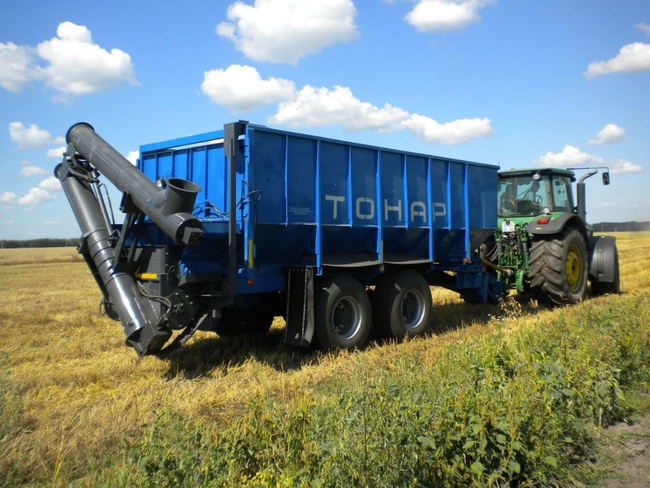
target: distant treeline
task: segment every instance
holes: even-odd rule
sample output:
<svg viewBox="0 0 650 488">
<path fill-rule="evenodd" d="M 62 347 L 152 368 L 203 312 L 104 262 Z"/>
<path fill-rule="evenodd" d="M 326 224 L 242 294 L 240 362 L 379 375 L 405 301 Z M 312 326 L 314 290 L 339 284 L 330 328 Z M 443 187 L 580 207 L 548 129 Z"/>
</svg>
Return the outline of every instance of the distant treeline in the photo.
<svg viewBox="0 0 650 488">
<path fill-rule="evenodd" d="M 0 248 L 37 248 L 60 247 L 76 247 L 79 242 L 79 238 L 38 238 L 40 239 L 20 240 L 0 240 Z"/>
<path fill-rule="evenodd" d="M 605 222 L 594 224 L 593 227 L 595 232 L 618 232 L 641 231 L 650 231 L 650 222 L 640 222 L 633 221 L 629 222 Z"/>
</svg>

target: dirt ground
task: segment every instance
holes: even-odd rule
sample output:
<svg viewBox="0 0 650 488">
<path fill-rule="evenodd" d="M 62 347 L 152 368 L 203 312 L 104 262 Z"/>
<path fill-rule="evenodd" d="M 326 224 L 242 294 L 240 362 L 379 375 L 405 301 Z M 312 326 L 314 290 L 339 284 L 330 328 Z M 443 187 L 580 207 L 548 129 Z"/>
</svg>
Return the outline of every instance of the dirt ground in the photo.
<svg viewBox="0 0 650 488">
<path fill-rule="evenodd" d="M 650 487 L 650 413 L 629 424 L 622 423 L 609 427 L 603 432 L 602 443 L 602 450 L 599 454 L 607 466 L 611 466 L 607 479 L 596 485 L 596 488 L 645 488 Z"/>
</svg>

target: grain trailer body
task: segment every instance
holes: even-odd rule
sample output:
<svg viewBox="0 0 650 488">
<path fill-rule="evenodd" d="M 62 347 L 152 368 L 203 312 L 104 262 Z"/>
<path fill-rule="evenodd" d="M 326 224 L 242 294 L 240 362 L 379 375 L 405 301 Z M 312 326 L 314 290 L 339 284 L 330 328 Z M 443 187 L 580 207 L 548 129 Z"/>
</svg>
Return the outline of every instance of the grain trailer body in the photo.
<svg viewBox="0 0 650 488">
<path fill-rule="evenodd" d="M 158 190 L 142 196 L 128 188 L 133 177 L 116 177 L 113 161 L 96 163 L 86 146 L 100 136 L 85 128 L 77 141 L 72 141 L 57 175 L 65 188 L 91 183 L 79 183 L 79 173 L 105 175 L 124 194 L 122 209 L 126 214 L 123 226 L 92 224 L 106 227 L 101 247 L 112 248 L 110 268 L 119 267 L 130 278 L 129 291 L 112 292 L 88 248 L 86 236 L 80 246 L 104 294 L 104 305 L 109 314 L 122 321 L 128 339 L 131 334 L 127 308 L 117 303 L 129 292 L 155 310 L 155 328 L 167 338 L 175 328 L 184 332 L 172 342 L 181 343 L 197 329 L 213 330 L 222 335 L 266 332 L 275 316 L 283 316 L 286 323 L 285 341 L 294 345 L 351 348 L 363 346 L 371 335 L 400 337 L 425 333 L 431 321 L 430 285 L 446 286 L 475 301 L 493 299 L 501 294 L 500 282 L 482 266 L 477 250 L 494 233 L 497 222 L 497 166 L 390 149 L 289 132 L 238 121 L 213 132 L 141 146 L 137 172 Z M 143 344 L 133 335 L 130 342 L 141 355 L 162 352 L 163 339 Z M 66 191 L 73 208 L 88 205 Z M 95 231 L 81 226 L 85 236 Z"/>
</svg>

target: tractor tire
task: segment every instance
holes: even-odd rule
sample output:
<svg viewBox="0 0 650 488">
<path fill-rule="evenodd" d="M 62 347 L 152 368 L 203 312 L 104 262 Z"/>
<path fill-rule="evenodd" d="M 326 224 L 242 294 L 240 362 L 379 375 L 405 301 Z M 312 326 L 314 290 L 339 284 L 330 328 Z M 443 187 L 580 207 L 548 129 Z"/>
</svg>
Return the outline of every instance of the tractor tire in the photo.
<svg viewBox="0 0 650 488">
<path fill-rule="evenodd" d="M 587 292 L 588 273 L 587 246 L 581 233 L 573 227 L 566 227 L 557 235 L 548 237 L 540 236 L 534 240 L 531 246 L 529 263 L 530 267 L 529 277 L 530 285 L 530 290 L 538 300 L 555 305 L 575 304 L 585 299 Z"/>
<path fill-rule="evenodd" d="M 365 289 L 357 280 L 347 276 L 327 277 L 317 285 L 314 298 L 315 326 L 314 342 L 316 347 L 326 350 L 335 349 L 355 349 L 362 348 L 366 345 L 371 329 L 372 322 L 370 301 Z"/>
<path fill-rule="evenodd" d="M 592 294 L 594 296 L 606 294 L 621 294 L 620 283 L 620 273 L 618 252 L 616 248 L 614 254 L 614 258 L 615 262 L 614 267 L 614 280 L 611 282 L 591 282 Z"/>
<path fill-rule="evenodd" d="M 378 335 L 383 338 L 394 338 L 400 340 L 407 336 L 415 336 L 424 334 L 430 329 L 432 302 L 431 292 L 428 284 L 422 276 L 414 272 L 408 271 L 384 275 L 378 281 L 371 301 L 372 305 L 373 325 Z"/>
</svg>

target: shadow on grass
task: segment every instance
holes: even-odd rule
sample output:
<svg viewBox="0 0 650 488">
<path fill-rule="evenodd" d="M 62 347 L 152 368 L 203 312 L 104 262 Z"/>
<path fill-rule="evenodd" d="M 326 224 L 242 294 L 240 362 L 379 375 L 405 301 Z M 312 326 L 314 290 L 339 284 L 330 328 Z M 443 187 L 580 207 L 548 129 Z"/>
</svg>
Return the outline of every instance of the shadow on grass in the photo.
<svg viewBox="0 0 650 488">
<path fill-rule="evenodd" d="M 305 366 L 316 362 L 323 352 L 290 346 L 284 343 L 284 329 L 274 329 L 264 335 L 245 335 L 230 337 L 221 337 L 216 334 L 208 333 L 203 334 L 200 338 L 193 340 L 191 344 L 169 354 L 165 359 L 169 364 L 168 378 L 172 379 L 181 376 L 185 378 L 195 378 L 213 374 L 215 370 L 223 370 L 225 375 L 228 369 L 242 365 L 247 362 L 256 361 L 281 372 L 297 370 Z"/>
<path fill-rule="evenodd" d="M 505 297 L 498 303 L 483 304 L 453 303 L 434 305 L 432 311 L 432 332 L 437 335 L 475 325 L 485 325 L 489 322 L 512 319 L 533 315 L 547 308 L 543 305 L 540 305 L 529 297 L 524 295 L 519 295 L 515 293 Z"/>
<path fill-rule="evenodd" d="M 293 371 L 319 362 L 324 353 L 312 348 L 302 348 L 286 345 L 284 341 L 284 329 L 275 328 L 265 335 L 245 335 L 230 337 L 221 337 L 216 334 L 206 333 L 195 339 L 190 344 L 171 353 L 163 359 L 169 363 L 168 379 L 180 377 L 191 379 L 213 375 L 216 370 L 220 370 L 225 374 L 230 369 L 254 360 L 281 372 Z M 511 296 L 497 304 L 476 304 L 456 303 L 434 304 L 432 311 L 432 326 L 431 333 L 437 335 L 475 325 L 484 325 L 492 321 L 535 314 L 540 308 L 529 300 Z M 388 342 L 375 337 L 367 347 L 372 347 Z"/>
</svg>

